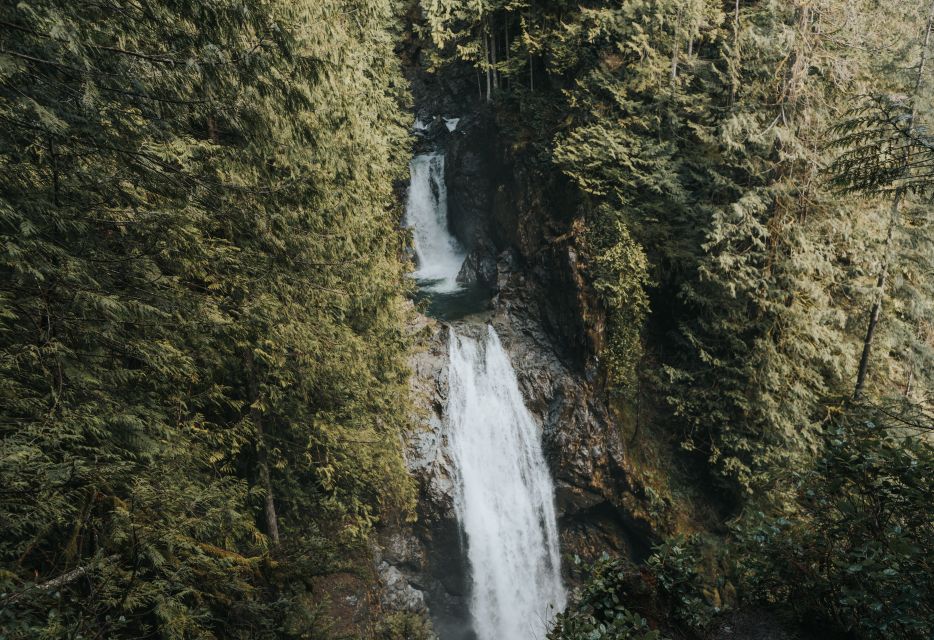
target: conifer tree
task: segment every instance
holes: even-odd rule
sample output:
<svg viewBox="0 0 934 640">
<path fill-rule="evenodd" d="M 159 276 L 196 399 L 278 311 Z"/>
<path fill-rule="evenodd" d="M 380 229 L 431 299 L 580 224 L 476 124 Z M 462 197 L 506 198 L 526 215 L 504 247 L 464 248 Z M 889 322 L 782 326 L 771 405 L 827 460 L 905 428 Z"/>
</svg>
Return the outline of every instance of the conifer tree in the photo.
<svg viewBox="0 0 934 640">
<path fill-rule="evenodd" d="M 0 7 L 0 271 L 0 628 L 4 637 L 299 637 L 316 627 L 314 597 L 297 577 L 326 572 L 387 513 L 405 514 L 413 496 L 397 444 L 405 415 L 404 267 L 399 257 L 393 182 L 404 172 L 407 143 L 399 69 L 393 55 L 397 8 L 393 1 L 128 3 L 45 0 Z"/>
<path fill-rule="evenodd" d="M 871 307 L 855 382 L 854 399 L 860 399 L 865 386 L 871 351 L 881 311 L 892 261 L 896 258 L 897 235 L 902 231 L 902 210 L 906 200 L 912 195 L 930 190 L 929 166 L 933 155 L 923 133 L 918 106 L 927 94 L 925 80 L 934 16 L 934 3 L 932 3 L 921 34 L 919 59 L 911 81 L 912 85 L 907 99 L 894 99 L 885 95 L 873 97 L 866 106 L 851 112 L 849 117 L 834 129 L 841 134 L 835 143 L 847 150 L 832 165 L 834 179 L 845 191 L 875 194 L 892 189 L 892 196 L 875 297 Z M 928 252 L 923 249 L 918 256 L 923 259 Z"/>
</svg>

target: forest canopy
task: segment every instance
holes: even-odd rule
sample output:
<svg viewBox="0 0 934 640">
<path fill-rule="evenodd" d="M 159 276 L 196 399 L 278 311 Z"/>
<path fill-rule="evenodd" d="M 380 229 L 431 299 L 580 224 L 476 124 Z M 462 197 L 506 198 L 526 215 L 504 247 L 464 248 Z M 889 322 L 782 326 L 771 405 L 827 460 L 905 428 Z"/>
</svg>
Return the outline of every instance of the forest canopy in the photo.
<svg viewBox="0 0 934 640">
<path fill-rule="evenodd" d="M 723 520 L 709 530 L 660 526 L 654 552 L 642 568 L 610 557 L 596 565 L 550 633 L 554 640 L 713 638 L 728 608 L 761 607 L 853 638 L 927 640 L 934 631 L 934 495 L 934 135 L 934 3 L 930 0 L 167 0 L 37 0 L 0 4 L 0 636 L 7 638 L 335 638 L 316 579 L 347 571 L 371 577 L 374 528 L 415 518 L 417 488 L 404 463 L 402 436 L 411 422 L 409 265 L 399 186 L 413 151 L 410 87 L 403 62 L 434 78 L 457 73 L 470 78 L 470 107 L 494 124 L 499 154 L 513 168 L 566 185 L 560 229 L 582 263 L 582 287 L 601 312 L 580 322 L 599 335 L 599 389 L 618 417 L 650 404 L 653 419 L 717 499 Z M 377 620 L 366 638 L 430 637 L 424 629 Z"/>
<path fill-rule="evenodd" d="M 367 1 L 75 2 L 4 3 L 0 11 L 0 271 L 0 634 L 7 638 L 65 637 L 208 638 L 301 637 L 320 626 L 306 602 L 307 580 L 346 562 L 378 517 L 410 510 L 414 492 L 402 464 L 397 435 L 405 415 L 404 283 L 393 182 L 403 174 L 409 151 L 398 65 L 392 51 L 398 18 L 393 3 Z"/>
<path fill-rule="evenodd" d="M 610 390 L 622 406 L 642 401 L 661 405 L 655 418 L 689 451 L 704 460 L 713 484 L 732 497 L 729 533 L 708 544 L 669 537 L 649 562 L 660 600 L 638 612 L 640 574 L 614 561 L 599 565 L 553 633 L 553 638 L 659 638 L 663 629 L 677 637 L 715 633 L 710 594 L 739 590 L 740 601 L 793 608 L 801 618 L 862 638 L 926 638 L 931 634 L 930 584 L 931 493 L 915 472 L 931 464 L 931 413 L 934 406 L 934 239 L 931 123 L 934 89 L 930 59 L 934 5 L 928 0 L 910 2 L 649 0 L 626 2 L 579 2 L 424 0 L 423 35 L 432 41 L 431 63 L 439 69 L 466 64 L 478 73 L 479 94 L 488 102 L 515 163 L 529 173 L 561 173 L 575 185 L 577 209 L 566 230 L 585 261 L 590 285 L 607 315 L 601 358 Z M 711 552 L 721 556 L 719 570 L 708 566 Z"/>
</svg>

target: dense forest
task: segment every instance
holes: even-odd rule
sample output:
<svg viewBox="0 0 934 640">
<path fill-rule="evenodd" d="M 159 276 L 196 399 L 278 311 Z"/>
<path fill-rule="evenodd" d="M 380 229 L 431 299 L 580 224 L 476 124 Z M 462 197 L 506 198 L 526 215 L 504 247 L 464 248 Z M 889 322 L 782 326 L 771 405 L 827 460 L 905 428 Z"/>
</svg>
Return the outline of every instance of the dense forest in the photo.
<svg viewBox="0 0 934 640">
<path fill-rule="evenodd" d="M 412 76 L 464 80 L 463 104 L 496 131 L 497 153 L 546 199 L 560 190 L 560 211 L 545 226 L 580 257 L 586 357 L 597 363 L 592 380 L 619 423 L 645 423 L 626 444 L 660 477 L 641 498 L 654 536 L 645 561 L 608 555 L 573 572 L 582 576 L 548 635 L 554 640 L 725 638 L 724 619 L 767 612 L 807 637 L 926 640 L 934 634 L 934 150 L 934 1 L 910 0 L 36 0 L 0 6 L 0 638 L 433 638 L 429 616 L 383 607 L 372 557 L 382 530 L 408 526 L 417 518 L 419 494 L 402 444 L 414 418 L 409 380 L 420 306 L 412 303 L 410 232 L 403 228 L 405 168 L 414 152 Z M 333 596 L 337 582 L 352 580 L 368 615 L 350 628 Z"/>
</svg>

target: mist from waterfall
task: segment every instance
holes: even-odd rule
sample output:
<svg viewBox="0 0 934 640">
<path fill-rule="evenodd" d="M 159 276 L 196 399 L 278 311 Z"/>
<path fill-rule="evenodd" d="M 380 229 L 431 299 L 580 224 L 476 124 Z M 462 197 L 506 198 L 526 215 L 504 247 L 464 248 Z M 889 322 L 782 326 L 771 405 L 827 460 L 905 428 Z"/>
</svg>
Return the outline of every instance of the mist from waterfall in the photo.
<svg viewBox="0 0 934 640">
<path fill-rule="evenodd" d="M 466 537 L 471 574 L 471 611 L 478 640 L 543 640 L 551 618 L 565 606 L 566 595 L 561 582 L 559 548 L 552 482 L 543 456 L 539 431 L 524 403 L 510 360 L 491 325 L 476 339 L 451 332 L 449 343 L 450 360 L 447 417 L 449 448 L 457 475 L 455 507 Z"/>
<path fill-rule="evenodd" d="M 410 184 L 406 214 L 406 225 L 412 229 L 418 269 L 411 275 L 421 282 L 425 290 L 441 293 L 457 291 L 460 287 L 456 279 L 467 254 L 449 230 L 447 218 L 447 195 L 444 177 L 444 156 L 440 154 L 422 154 L 414 157 L 410 163 Z"/>
</svg>

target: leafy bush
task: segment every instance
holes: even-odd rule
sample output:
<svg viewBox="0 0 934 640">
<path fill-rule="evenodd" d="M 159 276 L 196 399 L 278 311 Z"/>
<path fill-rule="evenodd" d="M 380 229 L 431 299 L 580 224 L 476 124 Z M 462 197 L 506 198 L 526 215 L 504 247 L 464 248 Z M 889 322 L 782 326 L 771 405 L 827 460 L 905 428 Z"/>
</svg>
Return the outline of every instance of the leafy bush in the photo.
<svg viewBox="0 0 934 640">
<path fill-rule="evenodd" d="M 558 616 L 554 627 L 548 636 L 549 640 L 663 640 L 661 633 L 650 628 L 646 619 L 626 607 L 624 603 L 631 578 L 622 562 L 605 557 L 594 566 L 592 575 L 584 587 L 577 592 L 573 601 L 564 612 Z"/>
<path fill-rule="evenodd" d="M 429 640 L 435 637 L 430 625 L 425 616 L 408 612 L 395 612 L 386 616 L 378 626 L 375 636 L 376 640 Z"/>
<path fill-rule="evenodd" d="M 688 537 L 678 535 L 668 539 L 656 547 L 655 553 L 648 559 L 648 565 L 657 579 L 659 592 L 665 596 L 670 603 L 673 617 L 693 629 L 703 629 L 709 626 L 719 611 L 719 607 L 712 605 L 704 594 L 708 586 L 702 566 L 704 561 L 704 546 L 702 538 L 696 534 Z"/>
<path fill-rule="evenodd" d="M 839 418 L 829 432 L 825 452 L 814 469 L 796 476 L 797 501 L 786 513 L 766 515 L 759 512 L 746 518 L 738 529 L 741 582 L 752 596 L 770 603 L 787 602 L 801 617 L 822 619 L 861 639 L 928 639 L 934 634 L 934 582 L 932 576 L 934 553 L 934 518 L 931 511 L 931 497 L 934 493 L 934 447 L 918 430 L 931 431 L 930 419 L 914 420 L 887 410 L 861 409 Z"/>
</svg>

